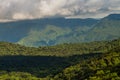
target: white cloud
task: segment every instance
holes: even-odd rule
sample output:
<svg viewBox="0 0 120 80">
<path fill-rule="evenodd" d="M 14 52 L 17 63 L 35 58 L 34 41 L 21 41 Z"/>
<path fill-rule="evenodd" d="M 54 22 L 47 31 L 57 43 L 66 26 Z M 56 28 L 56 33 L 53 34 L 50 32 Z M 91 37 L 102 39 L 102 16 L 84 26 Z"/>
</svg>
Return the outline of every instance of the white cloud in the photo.
<svg viewBox="0 0 120 80">
<path fill-rule="evenodd" d="M 11 17 L 16 20 L 21 19 L 28 19 L 26 18 L 31 19 L 33 18 L 31 15 L 27 14 L 20 13 L 16 13 Z"/>
<path fill-rule="evenodd" d="M 25 19 L 41 18 L 48 17 L 60 17 L 58 16 L 67 17 L 84 17 L 82 18 L 91 17 L 102 17 L 112 13 L 120 13 L 120 0 L 0 0 L 0 20 L 8 20 Z"/>
</svg>

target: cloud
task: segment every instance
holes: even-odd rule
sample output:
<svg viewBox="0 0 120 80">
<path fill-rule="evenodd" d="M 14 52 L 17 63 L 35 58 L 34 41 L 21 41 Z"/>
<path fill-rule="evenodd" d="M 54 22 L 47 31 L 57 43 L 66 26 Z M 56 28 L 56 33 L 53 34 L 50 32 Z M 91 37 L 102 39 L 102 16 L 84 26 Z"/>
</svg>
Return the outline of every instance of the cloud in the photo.
<svg viewBox="0 0 120 80">
<path fill-rule="evenodd" d="M 107 15 L 113 13 L 120 13 L 120 0 L 0 0 L 0 19 L 3 20 L 11 20 L 28 19 L 38 18 L 51 17 L 83 17 L 81 18 L 93 17 L 97 18 L 106 16 Z"/>
</svg>

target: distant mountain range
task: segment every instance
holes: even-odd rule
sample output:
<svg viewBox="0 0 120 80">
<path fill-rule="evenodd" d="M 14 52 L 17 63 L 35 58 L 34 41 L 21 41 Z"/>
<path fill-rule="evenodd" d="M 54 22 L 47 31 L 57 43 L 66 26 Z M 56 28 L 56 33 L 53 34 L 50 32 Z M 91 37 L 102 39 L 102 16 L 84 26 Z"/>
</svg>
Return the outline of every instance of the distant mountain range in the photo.
<svg viewBox="0 0 120 80">
<path fill-rule="evenodd" d="M 44 46 L 60 44 L 67 43 L 71 43 L 86 42 L 97 41 L 106 40 L 110 40 L 115 39 L 120 37 L 120 14 L 112 14 L 110 15 L 109 15 L 104 18 L 99 20 L 95 19 L 89 19 L 91 18 L 85 19 L 75 19 L 57 18 L 46 18 L 42 19 L 26 20 L 11 22 L 0 23 L 0 41 L 5 41 L 17 43 L 22 45 L 31 46 Z"/>
</svg>

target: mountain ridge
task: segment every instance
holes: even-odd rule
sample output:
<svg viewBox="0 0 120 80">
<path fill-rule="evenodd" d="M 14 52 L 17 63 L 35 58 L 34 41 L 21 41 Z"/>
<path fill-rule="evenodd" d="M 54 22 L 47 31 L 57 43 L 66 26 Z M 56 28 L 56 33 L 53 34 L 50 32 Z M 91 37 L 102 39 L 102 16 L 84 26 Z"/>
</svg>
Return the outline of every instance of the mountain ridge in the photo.
<svg viewBox="0 0 120 80">
<path fill-rule="evenodd" d="M 111 14 L 99 20 L 97 19 L 93 19 L 89 18 L 85 19 L 74 19 L 56 18 L 51 18 L 28 20 L 23 20 L 14 22 L 0 23 L 0 41 L 5 41 L 12 42 L 16 43 L 16 42 L 22 45 L 31 46 L 46 46 L 59 44 L 66 43 L 70 43 L 85 42 L 98 41 L 105 40 L 109 40 L 119 38 L 120 30 L 120 14 Z"/>
</svg>

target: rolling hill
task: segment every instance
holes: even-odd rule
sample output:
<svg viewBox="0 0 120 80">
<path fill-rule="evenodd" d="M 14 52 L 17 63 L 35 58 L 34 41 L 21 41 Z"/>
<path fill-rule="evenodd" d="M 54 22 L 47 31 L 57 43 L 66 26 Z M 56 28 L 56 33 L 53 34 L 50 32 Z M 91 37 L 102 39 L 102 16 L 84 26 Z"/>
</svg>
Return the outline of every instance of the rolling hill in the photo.
<svg viewBox="0 0 120 80">
<path fill-rule="evenodd" d="M 0 79 L 3 80 L 86 80 L 84 79 L 91 80 L 110 80 L 114 79 L 119 80 L 120 78 L 120 39 L 116 39 L 116 40 L 107 41 L 103 41 L 86 43 L 66 44 L 62 44 L 54 46 L 49 46 L 34 48 L 36 47 L 27 47 L 16 44 L 5 42 L 0 42 Z"/>
</svg>

